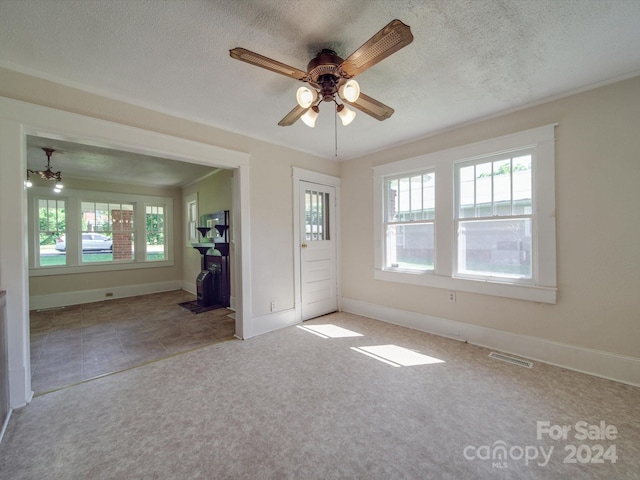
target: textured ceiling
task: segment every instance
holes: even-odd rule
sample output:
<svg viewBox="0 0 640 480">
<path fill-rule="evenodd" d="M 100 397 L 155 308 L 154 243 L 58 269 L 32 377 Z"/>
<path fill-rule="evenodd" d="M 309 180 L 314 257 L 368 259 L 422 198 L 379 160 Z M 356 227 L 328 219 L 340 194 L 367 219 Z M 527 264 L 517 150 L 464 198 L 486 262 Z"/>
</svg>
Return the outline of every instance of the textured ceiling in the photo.
<svg viewBox="0 0 640 480">
<path fill-rule="evenodd" d="M 198 179 L 204 178 L 216 170 L 210 167 L 128 152 L 118 151 L 90 145 L 83 145 L 55 139 L 27 136 L 27 168 L 36 171 L 46 170 L 47 157 L 42 148 L 51 148 L 55 150 L 50 157 L 50 169 L 55 172 L 60 171 L 64 182 L 65 178 L 96 179 L 129 184 L 168 187 L 183 187 Z M 39 184 L 46 184 L 45 180 L 41 181 L 34 177 Z"/>
<path fill-rule="evenodd" d="M 428 135 L 464 123 L 610 81 L 640 74 L 640 0 L 404 0 L 268 0 L 264 1 L 170 0 L 0 0 L 0 65 L 9 68 L 324 157 L 336 159 L 334 114 L 329 103 L 321 103 L 319 120 L 313 130 L 300 123 L 282 128 L 277 123 L 293 107 L 299 82 L 228 57 L 230 48 L 243 47 L 305 71 L 308 61 L 322 48 L 332 48 L 345 58 L 395 17 L 411 27 L 414 42 L 357 77 L 363 92 L 395 109 L 394 116 L 382 123 L 360 112 L 350 126 L 337 125 L 338 160 L 348 159 Z"/>
</svg>

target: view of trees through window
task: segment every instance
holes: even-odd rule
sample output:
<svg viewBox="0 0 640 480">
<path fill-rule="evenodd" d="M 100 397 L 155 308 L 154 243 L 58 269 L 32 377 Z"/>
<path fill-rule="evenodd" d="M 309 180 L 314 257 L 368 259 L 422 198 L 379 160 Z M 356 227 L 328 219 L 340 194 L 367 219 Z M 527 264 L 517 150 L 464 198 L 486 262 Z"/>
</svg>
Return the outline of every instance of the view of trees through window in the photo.
<svg viewBox="0 0 640 480">
<path fill-rule="evenodd" d="M 56 250 L 59 245 L 60 240 L 64 238 L 66 229 L 65 201 L 54 199 L 38 199 L 38 210 L 39 220 L 38 224 L 39 232 L 39 246 L 38 257 L 39 265 L 43 266 L 56 265 L 66 265 L 66 250 Z"/>
<path fill-rule="evenodd" d="M 38 210 L 38 253 L 36 265 L 41 267 L 89 264 L 112 262 L 128 262 L 135 261 L 136 237 L 144 238 L 145 246 L 143 261 L 166 260 L 166 206 L 146 204 L 140 214 L 144 213 L 144 225 L 135 226 L 136 204 L 132 203 L 88 201 L 79 201 L 74 210 L 80 209 L 79 223 L 71 221 L 75 231 L 70 231 L 67 222 L 67 203 L 65 199 L 41 198 L 37 200 Z M 79 255 L 78 259 L 69 259 L 68 248 L 69 240 L 73 246 L 73 251 L 78 251 Z"/>
<path fill-rule="evenodd" d="M 147 260 L 164 260 L 165 256 L 165 223 L 164 206 L 146 206 L 146 252 Z"/>
</svg>

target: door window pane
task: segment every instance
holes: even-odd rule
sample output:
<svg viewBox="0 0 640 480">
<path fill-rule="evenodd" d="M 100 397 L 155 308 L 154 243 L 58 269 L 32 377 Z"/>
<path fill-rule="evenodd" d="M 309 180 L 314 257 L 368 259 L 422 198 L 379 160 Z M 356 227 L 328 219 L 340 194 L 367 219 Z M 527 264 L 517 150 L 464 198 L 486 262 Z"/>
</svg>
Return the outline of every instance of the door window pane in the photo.
<svg viewBox="0 0 640 480">
<path fill-rule="evenodd" d="M 331 233 L 329 230 L 329 220 L 330 216 L 329 205 L 329 193 L 322 192 L 311 190 L 305 190 L 305 222 L 306 232 L 305 237 L 307 241 L 322 240 L 331 240 Z"/>
</svg>

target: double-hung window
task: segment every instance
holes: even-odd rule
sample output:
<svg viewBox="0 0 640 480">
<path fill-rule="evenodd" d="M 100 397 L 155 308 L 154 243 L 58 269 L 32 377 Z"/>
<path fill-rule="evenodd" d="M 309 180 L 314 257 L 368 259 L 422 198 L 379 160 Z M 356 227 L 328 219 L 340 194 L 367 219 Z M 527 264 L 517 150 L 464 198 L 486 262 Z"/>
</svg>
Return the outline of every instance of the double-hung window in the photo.
<svg viewBox="0 0 640 480">
<path fill-rule="evenodd" d="M 130 261 L 135 259 L 134 203 L 126 203 L 81 201 L 81 227 L 82 263 L 121 261 Z"/>
<path fill-rule="evenodd" d="M 57 266 L 66 264 L 66 254 L 64 248 L 60 247 L 61 243 L 65 236 L 66 226 L 66 215 L 65 200 L 53 198 L 37 198 L 37 251 L 36 258 L 38 266 Z"/>
<path fill-rule="evenodd" d="M 529 148 L 513 152 L 459 163 L 455 167 L 455 185 L 456 195 L 455 216 L 457 275 L 505 280 L 531 281 L 532 277 L 532 232 L 533 224 L 532 195 L 532 164 L 533 152 Z"/>
<path fill-rule="evenodd" d="M 556 302 L 555 211 L 555 124 L 455 148 L 374 167 L 374 279 L 549 303 Z"/>
<path fill-rule="evenodd" d="M 29 188 L 30 211 L 34 213 L 30 223 L 30 274 L 34 276 L 45 275 L 173 266 L 173 226 L 173 198 L 136 194 L 84 191 L 65 188 L 63 196 L 52 197 L 46 189 Z"/>
<path fill-rule="evenodd" d="M 165 260 L 165 207 L 162 205 L 145 205 L 146 232 L 146 258 L 148 261 Z"/>
<path fill-rule="evenodd" d="M 384 215 L 385 245 L 385 268 L 413 271 L 432 271 L 434 267 L 435 183 L 435 173 L 430 170 L 396 176 L 386 177 L 384 181 L 385 209 Z"/>
</svg>

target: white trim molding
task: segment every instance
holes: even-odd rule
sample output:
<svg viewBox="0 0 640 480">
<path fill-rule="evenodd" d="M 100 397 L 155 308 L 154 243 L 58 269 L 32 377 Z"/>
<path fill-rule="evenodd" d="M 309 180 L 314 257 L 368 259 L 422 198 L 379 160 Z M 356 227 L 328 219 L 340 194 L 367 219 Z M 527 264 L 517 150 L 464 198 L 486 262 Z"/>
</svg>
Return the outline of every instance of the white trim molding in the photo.
<svg viewBox="0 0 640 480">
<path fill-rule="evenodd" d="M 472 144 L 401 160 L 373 167 L 374 268 L 372 277 L 377 280 L 403 283 L 553 304 L 557 302 L 555 210 L 555 123 Z M 457 274 L 454 261 L 457 255 L 455 245 L 455 189 L 454 172 L 456 164 L 522 149 L 531 149 L 534 167 L 532 180 L 534 217 L 532 234 L 534 254 L 533 276 L 530 282 L 498 277 L 472 278 Z M 383 188 L 385 178 L 433 169 L 436 178 L 435 195 L 435 267 L 433 271 L 409 272 L 386 267 L 384 260 L 385 233 L 383 218 L 385 210 Z"/>
<path fill-rule="evenodd" d="M 336 243 L 336 273 L 337 279 L 336 290 L 338 310 L 341 310 L 341 232 L 340 228 L 341 220 L 340 214 L 341 208 L 341 178 L 296 167 L 292 167 L 293 191 L 293 242 L 294 264 L 294 305 L 295 315 L 298 322 L 302 322 L 302 314 L 301 257 L 300 251 L 301 247 L 300 232 L 301 227 L 300 220 L 300 182 L 302 181 L 314 183 L 327 186 L 331 186 L 335 188 L 335 217 L 336 233 L 335 237 Z"/>
<path fill-rule="evenodd" d="M 182 289 L 182 280 L 171 281 L 136 285 L 127 285 L 97 289 L 85 290 L 46 295 L 30 296 L 30 310 L 37 310 L 49 309 L 96 302 L 101 301 L 107 301 L 119 298 L 126 298 L 149 294 L 178 290 Z"/>
<path fill-rule="evenodd" d="M 343 297 L 343 311 L 401 326 L 453 339 L 515 355 L 548 364 L 635 386 L 640 386 L 640 359 L 611 353 L 547 340 L 442 318 L 369 303 Z"/>
<path fill-rule="evenodd" d="M 24 185 L 26 165 L 26 137 L 30 135 L 161 157 L 174 160 L 234 170 L 234 200 L 233 211 L 235 228 L 232 241 L 236 259 L 235 268 L 237 308 L 236 317 L 236 334 L 242 337 L 243 324 L 249 321 L 251 300 L 250 283 L 251 276 L 250 247 L 250 187 L 249 180 L 250 154 L 200 142 L 65 111 L 0 97 L 0 162 L 3 173 L 0 179 L 0 287 L 11 293 L 7 303 L 7 316 L 12 319 L 8 327 L 10 382 L 10 403 L 12 408 L 26 405 L 32 397 L 29 337 L 29 299 L 27 233 L 27 196 Z"/>
<path fill-rule="evenodd" d="M 295 309 L 289 309 L 257 317 L 251 317 L 249 324 L 249 334 L 244 336 L 243 339 L 246 339 L 257 336 L 283 328 L 295 325 L 301 323 L 297 316 Z"/>
</svg>

